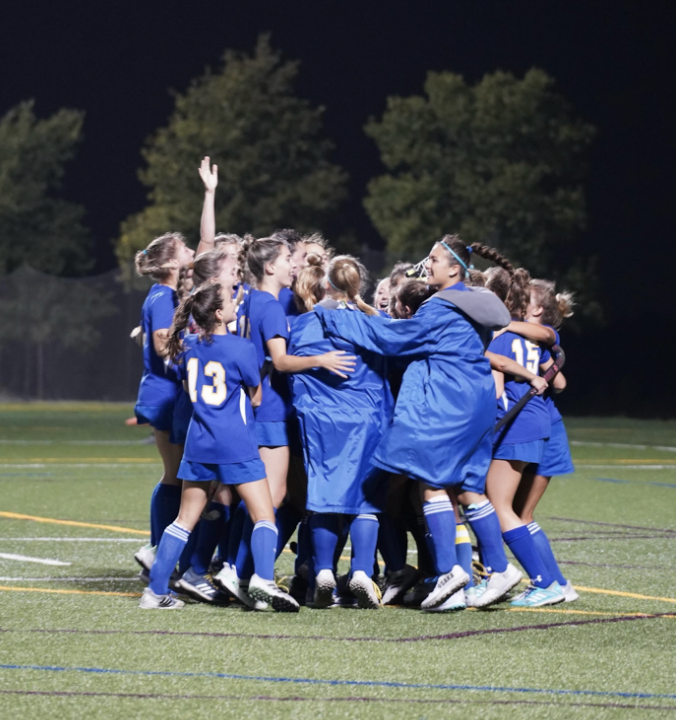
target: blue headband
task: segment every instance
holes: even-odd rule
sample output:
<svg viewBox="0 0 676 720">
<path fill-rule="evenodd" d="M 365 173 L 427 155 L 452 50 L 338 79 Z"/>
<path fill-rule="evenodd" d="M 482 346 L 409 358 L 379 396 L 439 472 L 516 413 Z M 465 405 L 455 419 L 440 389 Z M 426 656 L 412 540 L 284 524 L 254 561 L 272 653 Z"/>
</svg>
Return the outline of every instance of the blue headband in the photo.
<svg viewBox="0 0 676 720">
<path fill-rule="evenodd" d="M 334 285 L 330 279 L 330 278 L 327 272 L 326 277 L 327 281 L 328 281 L 332 288 L 338 292 L 345 294 L 344 293 L 344 291 Z"/>
<path fill-rule="evenodd" d="M 467 274 L 469 274 L 469 269 L 474 267 L 471 265 L 468 267 L 458 255 L 454 252 L 450 246 L 446 244 L 443 240 L 438 241 L 451 253 L 458 262 L 464 269 Z M 470 250 L 469 248 L 466 249 Z"/>
</svg>

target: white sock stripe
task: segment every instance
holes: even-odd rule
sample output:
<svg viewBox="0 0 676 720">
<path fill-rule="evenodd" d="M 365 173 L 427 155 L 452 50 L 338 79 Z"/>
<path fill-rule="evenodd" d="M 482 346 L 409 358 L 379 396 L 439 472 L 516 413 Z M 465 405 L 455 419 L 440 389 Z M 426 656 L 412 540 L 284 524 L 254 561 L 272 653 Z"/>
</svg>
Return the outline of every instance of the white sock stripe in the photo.
<svg viewBox="0 0 676 720">
<path fill-rule="evenodd" d="M 495 513 L 493 506 L 492 505 L 484 509 L 473 511 L 466 512 L 465 518 L 470 522 L 483 518 Z"/>
<path fill-rule="evenodd" d="M 446 507 L 441 507 L 429 509 L 425 508 L 424 511 L 425 517 L 428 517 L 434 514 L 448 513 L 453 514 L 452 506 Z"/>
<path fill-rule="evenodd" d="M 541 531 L 541 528 L 537 522 L 532 522 L 527 526 L 529 531 L 531 535 L 536 534 L 536 533 Z"/>
<path fill-rule="evenodd" d="M 164 532 L 170 535 L 175 537 L 180 540 L 187 542 L 189 537 L 190 533 L 179 526 L 172 524 L 166 528 Z"/>
<path fill-rule="evenodd" d="M 254 530 L 262 528 L 267 528 L 275 532 L 275 534 L 278 534 L 278 530 L 275 524 L 269 521 L 258 521 L 254 526 Z"/>
<path fill-rule="evenodd" d="M 369 520 L 373 521 L 378 522 L 378 519 L 376 515 L 372 514 L 360 514 L 355 518 L 358 519 Z"/>
</svg>

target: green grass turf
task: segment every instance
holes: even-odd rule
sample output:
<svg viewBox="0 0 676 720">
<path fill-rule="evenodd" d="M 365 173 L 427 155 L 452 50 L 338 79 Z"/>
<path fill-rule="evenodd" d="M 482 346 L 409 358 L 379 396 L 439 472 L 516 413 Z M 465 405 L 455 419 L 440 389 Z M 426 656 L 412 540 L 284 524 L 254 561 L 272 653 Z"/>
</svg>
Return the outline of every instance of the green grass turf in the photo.
<svg viewBox="0 0 676 720">
<path fill-rule="evenodd" d="M 213 716 L 403 718 L 461 717 L 502 718 L 586 718 L 665 717 L 676 712 L 676 601 L 673 555 L 676 541 L 676 451 L 676 423 L 590 419 L 567 421 L 578 472 L 554 480 L 539 509 L 539 521 L 548 533 L 564 573 L 582 590 L 578 603 L 521 613 L 503 605 L 486 612 L 468 611 L 451 615 L 427 615 L 401 608 L 372 611 L 302 609 L 300 615 L 279 615 L 193 604 L 176 613 L 143 612 L 137 608 L 139 588 L 132 554 L 144 541 L 149 497 L 160 471 L 154 446 L 146 444 L 148 429 L 124 426 L 131 409 L 124 405 L 49 404 L 0 406 L 0 512 L 128 528 L 120 532 L 0 516 L 0 553 L 67 561 L 67 567 L 0 559 L 0 666 L 0 717 L 204 718 Z M 280 573 L 291 572 L 293 555 L 285 552 L 278 563 Z M 665 614 L 675 616 L 599 623 L 639 614 Z M 614 447 L 607 443 L 650 447 Z"/>
</svg>

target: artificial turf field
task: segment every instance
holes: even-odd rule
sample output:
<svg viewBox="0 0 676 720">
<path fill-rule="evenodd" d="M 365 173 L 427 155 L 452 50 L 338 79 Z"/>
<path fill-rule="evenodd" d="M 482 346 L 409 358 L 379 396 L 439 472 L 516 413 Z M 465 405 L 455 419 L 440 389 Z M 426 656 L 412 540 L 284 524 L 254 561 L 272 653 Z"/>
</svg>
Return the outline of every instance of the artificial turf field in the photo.
<svg viewBox="0 0 676 720">
<path fill-rule="evenodd" d="M 635 718 L 676 716 L 676 577 L 673 557 L 676 550 L 676 422 L 593 419 L 567 420 L 577 473 L 553 481 L 539 509 L 539 521 L 551 539 L 563 571 L 580 591 L 580 601 L 547 609 L 517 610 L 504 604 L 489 610 L 430 616 L 400 607 L 375 611 L 302 609 L 298 615 L 249 612 L 235 606 L 218 608 L 194 603 L 177 612 L 141 611 L 137 606 L 141 588 L 132 554 L 145 542 L 149 497 L 161 471 L 154 446 L 144 443 L 148 429 L 125 427 L 123 420 L 132 414 L 129 405 L 93 404 L 0 405 L 0 717 L 117 718 L 307 717 L 404 718 Z M 277 565 L 281 573 L 291 572 L 293 556 L 285 552 Z"/>
</svg>

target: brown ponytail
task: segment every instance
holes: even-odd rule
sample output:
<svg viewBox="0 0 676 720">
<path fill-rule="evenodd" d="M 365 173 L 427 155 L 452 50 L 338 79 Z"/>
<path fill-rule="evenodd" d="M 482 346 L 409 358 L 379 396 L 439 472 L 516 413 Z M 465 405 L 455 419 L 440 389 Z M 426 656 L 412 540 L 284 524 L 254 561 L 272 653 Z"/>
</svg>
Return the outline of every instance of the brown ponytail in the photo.
<svg viewBox="0 0 676 720">
<path fill-rule="evenodd" d="M 368 315 L 378 315 L 379 313 L 371 306 L 364 302 L 360 295 L 360 291 L 362 283 L 362 278 L 367 275 L 364 266 L 351 256 L 344 255 L 335 257 L 330 263 L 327 275 L 330 283 L 333 288 L 345 294 L 349 300 L 355 303 L 359 310 Z"/>
<path fill-rule="evenodd" d="M 149 275 L 159 281 L 166 279 L 171 273 L 172 268 L 169 263 L 175 259 L 179 243 L 185 243 L 184 236 L 176 232 L 170 232 L 154 239 L 145 250 L 138 251 L 135 256 L 135 266 L 139 276 Z"/>
<path fill-rule="evenodd" d="M 240 265 L 245 273 L 245 277 L 250 276 L 252 285 L 260 282 L 264 278 L 265 272 L 265 265 L 274 261 L 277 257 L 283 248 L 288 247 L 286 242 L 280 238 L 270 237 L 255 239 L 250 235 L 246 235 L 242 244 L 242 248 L 240 254 Z"/>
</svg>

